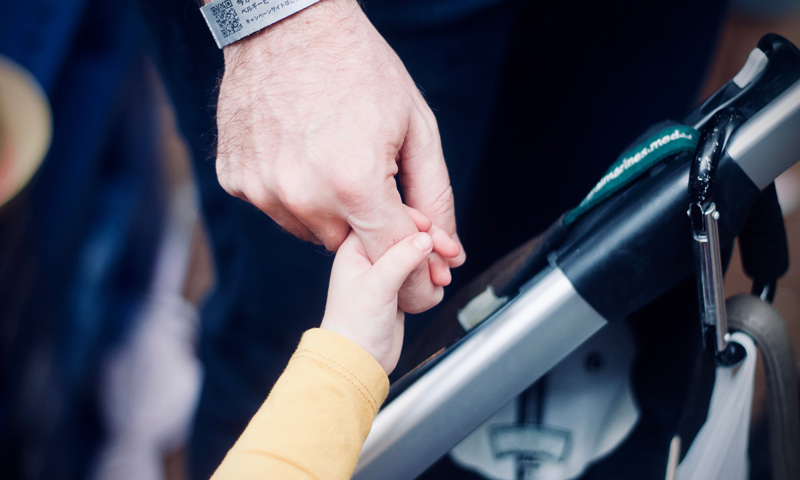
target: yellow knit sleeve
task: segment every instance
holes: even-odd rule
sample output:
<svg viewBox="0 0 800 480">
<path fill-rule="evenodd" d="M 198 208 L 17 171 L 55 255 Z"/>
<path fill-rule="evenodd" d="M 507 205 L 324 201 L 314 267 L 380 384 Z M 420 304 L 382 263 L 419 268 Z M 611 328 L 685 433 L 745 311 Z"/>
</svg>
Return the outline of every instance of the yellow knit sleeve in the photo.
<svg viewBox="0 0 800 480">
<path fill-rule="evenodd" d="M 386 374 L 374 358 L 349 339 L 328 330 L 312 329 L 304 334 L 296 351 L 266 400 L 216 471 L 212 480 L 279 479 L 283 480 L 300 479 L 338 480 L 350 478 L 375 415 L 388 393 L 389 383 Z"/>
</svg>

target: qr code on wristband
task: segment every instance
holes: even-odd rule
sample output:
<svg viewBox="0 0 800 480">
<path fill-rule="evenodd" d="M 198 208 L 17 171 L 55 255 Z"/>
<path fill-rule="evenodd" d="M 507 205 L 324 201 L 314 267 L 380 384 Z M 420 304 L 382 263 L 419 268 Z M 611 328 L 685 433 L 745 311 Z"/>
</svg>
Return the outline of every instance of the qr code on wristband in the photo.
<svg viewBox="0 0 800 480">
<path fill-rule="evenodd" d="M 226 0 L 210 7 L 211 11 L 223 37 L 227 37 L 239 31 L 243 28 L 238 16 L 232 5 L 231 0 Z"/>
</svg>

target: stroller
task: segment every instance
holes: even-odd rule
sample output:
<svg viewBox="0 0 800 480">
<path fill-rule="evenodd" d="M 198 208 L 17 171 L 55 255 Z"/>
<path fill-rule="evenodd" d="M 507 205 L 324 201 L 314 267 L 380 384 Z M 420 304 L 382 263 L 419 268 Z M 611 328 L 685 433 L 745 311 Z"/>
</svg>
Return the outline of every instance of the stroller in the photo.
<svg viewBox="0 0 800 480">
<path fill-rule="evenodd" d="M 578 207 L 567 213 L 541 235 L 505 257 L 455 297 L 410 352 L 420 365 L 395 382 L 364 446 L 354 479 L 407 479 L 417 477 L 515 397 L 527 395 L 556 366 L 587 341 L 623 321 L 638 323 L 654 311 L 653 304 L 673 305 L 676 298 L 686 305 L 686 288 L 698 302 L 687 307 L 696 312 L 689 322 L 697 333 L 692 346 L 670 347 L 668 334 L 656 354 L 662 363 L 685 358 L 692 366 L 684 405 L 672 405 L 674 433 L 646 447 L 662 478 L 731 478 L 724 468 L 747 459 L 730 457 L 729 449 L 715 447 L 722 427 L 726 442 L 746 445 L 746 418 L 725 418 L 725 387 L 746 370 L 752 372 L 756 344 L 764 359 L 768 388 L 769 430 L 773 477 L 777 479 L 800 479 L 800 411 L 794 358 L 783 321 L 770 305 L 776 282 L 789 266 L 785 232 L 773 180 L 800 159 L 800 50 L 778 35 L 764 36 L 740 72 L 681 122 L 667 122 L 651 127 L 624 153 Z M 753 295 L 723 300 L 722 269 L 739 235 L 745 271 L 753 280 Z M 618 441 L 609 451 L 644 449 L 640 436 Z M 685 321 L 669 327 L 686 330 Z"/>
</svg>

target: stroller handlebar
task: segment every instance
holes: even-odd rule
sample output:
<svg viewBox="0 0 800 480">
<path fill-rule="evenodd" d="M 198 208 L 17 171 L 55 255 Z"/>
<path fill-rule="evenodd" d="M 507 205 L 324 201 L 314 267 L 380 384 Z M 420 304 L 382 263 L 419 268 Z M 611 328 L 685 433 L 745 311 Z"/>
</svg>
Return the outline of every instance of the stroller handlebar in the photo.
<svg viewBox="0 0 800 480">
<path fill-rule="evenodd" d="M 762 191 L 778 176 L 800 159 L 800 87 L 800 81 L 797 81 L 762 110 L 758 112 L 734 134 L 727 152 L 756 186 Z"/>
<path fill-rule="evenodd" d="M 558 250 L 548 257 L 549 265 L 521 287 L 519 294 L 444 353 L 380 411 L 366 440 L 353 479 L 404 479 L 416 477 L 518 393 L 547 373 L 554 365 L 611 320 L 621 319 L 651 302 L 694 272 L 690 223 L 687 217 L 689 165 L 692 155 L 687 151 L 653 168 L 626 188 L 617 192 L 575 222 Z M 758 44 L 765 57 L 749 73 L 729 82 L 684 120 L 684 124 L 702 128 L 715 112 L 730 106 L 742 111 L 746 121 L 734 134 L 718 168 L 714 200 L 720 211 L 719 230 L 721 244 L 730 246 L 744 226 L 750 210 L 764 188 L 800 158 L 800 51 L 778 35 L 767 35 Z"/>
</svg>

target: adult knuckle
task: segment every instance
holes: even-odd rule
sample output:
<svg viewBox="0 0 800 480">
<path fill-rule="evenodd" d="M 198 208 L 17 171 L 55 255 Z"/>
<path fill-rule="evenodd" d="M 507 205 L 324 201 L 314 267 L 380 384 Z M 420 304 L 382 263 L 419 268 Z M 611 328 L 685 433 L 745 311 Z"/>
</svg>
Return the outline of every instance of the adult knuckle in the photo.
<svg viewBox="0 0 800 480">
<path fill-rule="evenodd" d="M 304 188 L 293 184 L 281 187 L 279 196 L 282 202 L 289 211 L 296 216 L 301 218 L 313 212 L 316 208 L 316 204 L 313 192 L 313 188 Z"/>
<path fill-rule="evenodd" d="M 324 245 L 326 249 L 332 252 L 336 252 L 346 238 L 349 233 L 349 226 L 339 224 L 339 222 L 326 222 L 315 226 L 318 228 L 314 233 L 318 236 L 319 241 Z"/>
<path fill-rule="evenodd" d="M 243 185 L 242 190 L 246 198 L 246 200 L 268 214 L 276 208 L 276 203 L 274 195 L 268 186 L 259 176 L 245 176 L 243 180 Z"/>
<path fill-rule="evenodd" d="M 348 169 L 335 170 L 328 178 L 334 195 L 337 200 L 344 204 L 358 203 L 368 197 L 368 193 L 373 186 L 371 184 L 371 179 L 369 175 L 357 169 Z"/>
<path fill-rule="evenodd" d="M 218 181 L 223 190 L 232 195 L 236 195 L 236 192 L 238 192 L 238 189 L 234 180 L 232 176 L 228 172 L 220 170 L 221 169 L 217 168 L 217 175 Z"/>
<path fill-rule="evenodd" d="M 217 164 L 217 176 L 218 182 L 223 190 L 232 196 L 246 200 L 247 200 L 247 196 L 244 190 L 245 190 L 241 177 L 226 164 L 218 161 Z"/>
<path fill-rule="evenodd" d="M 349 233 L 349 227 L 345 228 L 330 228 L 326 238 L 325 243 L 326 248 L 331 251 L 336 251 L 340 247 L 347 237 Z"/>
</svg>

